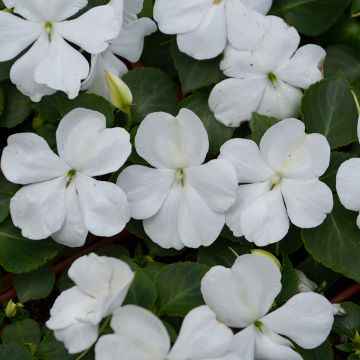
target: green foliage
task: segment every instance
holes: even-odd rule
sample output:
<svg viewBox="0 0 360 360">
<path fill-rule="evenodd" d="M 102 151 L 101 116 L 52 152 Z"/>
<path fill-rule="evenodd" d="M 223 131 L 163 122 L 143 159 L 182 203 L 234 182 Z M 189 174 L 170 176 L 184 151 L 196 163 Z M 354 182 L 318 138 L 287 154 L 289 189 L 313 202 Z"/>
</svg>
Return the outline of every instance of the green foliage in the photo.
<svg viewBox="0 0 360 360">
<path fill-rule="evenodd" d="M 280 120 L 275 118 L 263 115 L 257 113 L 253 113 L 252 116 L 251 126 L 252 132 L 252 137 L 255 142 L 259 144 L 262 137 L 268 129 L 279 121 Z"/>
<path fill-rule="evenodd" d="M 18 186 L 6 180 L 4 176 L 0 173 L 0 223 L 5 220 L 9 213 L 9 206 L 11 197 L 15 194 L 18 188 Z"/>
<path fill-rule="evenodd" d="M 340 335 L 345 335 L 348 339 L 352 339 L 355 335 L 356 331 L 360 332 L 360 306 L 354 303 L 349 302 L 341 303 L 341 307 L 345 310 L 346 314 L 344 315 L 340 315 L 335 317 L 335 321 L 334 323 L 333 330 Z"/>
<path fill-rule="evenodd" d="M 282 290 L 275 301 L 280 305 L 288 300 L 293 296 L 298 293 L 298 288 L 299 282 L 297 274 L 288 256 L 284 255 L 283 257 L 282 270 Z"/>
<path fill-rule="evenodd" d="M 77 355 L 69 355 L 63 344 L 55 339 L 54 335 L 52 333 L 48 332 L 45 336 L 41 342 L 38 347 L 35 355 L 41 360 L 73 360 L 77 358 Z"/>
<path fill-rule="evenodd" d="M 16 344 L 11 344 L 7 345 L 0 345 L 0 359 L 23 360 L 33 360 L 32 352 L 31 351 L 30 347 L 26 345 Z"/>
<path fill-rule="evenodd" d="M 303 360 L 332 360 L 334 359 L 334 355 L 332 349 L 331 343 L 328 340 L 318 347 L 314 349 L 309 350 L 301 349 L 300 347 L 296 346 L 296 351 L 302 356 Z"/>
<path fill-rule="evenodd" d="M 37 322 L 31 319 L 26 319 L 24 320 L 15 322 L 5 327 L 4 328 L 1 335 L 1 339 L 4 345 L 9 344 L 36 344 L 40 343 L 41 335 L 39 326 Z"/>
</svg>

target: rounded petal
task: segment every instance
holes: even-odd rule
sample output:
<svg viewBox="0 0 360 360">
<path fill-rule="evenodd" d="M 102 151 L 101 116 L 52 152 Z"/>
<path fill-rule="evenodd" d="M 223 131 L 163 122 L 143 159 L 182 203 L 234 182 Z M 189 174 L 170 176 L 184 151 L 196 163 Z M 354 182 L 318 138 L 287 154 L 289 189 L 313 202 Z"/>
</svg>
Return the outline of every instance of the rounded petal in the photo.
<svg viewBox="0 0 360 360">
<path fill-rule="evenodd" d="M 239 356 L 241 360 L 255 360 L 254 353 L 255 349 L 256 329 L 253 324 L 248 327 L 234 335 L 232 345 L 232 351 Z"/>
<path fill-rule="evenodd" d="M 325 341 L 331 330 L 334 319 L 331 303 L 323 296 L 312 292 L 298 294 L 293 297 L 284 305 L 260 320 L 267 328 L 274 332 L 285 336 L 289 338 L 305 349 L 311 349 L 320 345 Z"/>
<path fill-rule="evenodd" d="M 103 6 L 97 6 L 93 8 L 74 20 L 64 21 L 55 25 L 55 30 L 65 39 L 79 46 L 89 53 L 92 54 L 98 54 L 104 51 L 109 46 L 108 42 L 116 37 L 119 33 L 121 24 L 119 22 L 112 7 L 108 5 Z"/>
<path fill-rule="evenodd" d="M 241 0 L 242 3 L 251 9 L 256 11 L 262 14 L 267 14 L 270 9 L 272 5 L 272 0 Z"/>
<path fill-rule="evenodd" d="M 79 198 L 80 206 L 84 222 L 88 230 L 95 235 L 100 236 L 112 236 L 121 232 L 124 228 L 126 224 L 130 219 L 130 209 L 124 192 L 116 185 L 112 183 L 103 181 L 98 181 L 82 174 L 77 174 L 75 180 Z"/>
<path fill-rule="evenodd" d="M 257 78 L 239 79 L 227 79 L 217 84 L 212 91 L 209 98 L 209 106 L 218 121 L 228 127 L 238 127 L 243 122 L 250 120 L 253 112 L 257 110 L 263 96 L 264 91 L 268 80 L 264 77 L 255 77 Z"/>
<path fill-rule="evenodd" d="M 286 177 L 293 178 L 316 178 L 320 176 L 325 172 L 329 165 L 330 159 L 330 147 L 328 142 L 324 136 L 319 134 L 313 134 L 307 135 L 305 132 L 305 126 L 300 120 L 294 119 L 286 119 L 279 122 L 267 130 L 260 142 L 260 150 L 269 166 L 276 172 Z"/>
<path fill-rule="evenodd" d="M 142 11 L 143 7 L 144 0 L 124 0 L 124 16 L 131 16 L 129 15 L 135 16 L 139 14 Z"/>
<path fill-rule="evenodd" d="M 229 351 L 233 337 L 233 333 L 228 327 L 217 320 L 216 315 L 208 306 L 200 306 L 189 312 L 184 319 L 182 325 L 179 335 L 168 356 L 167 359 L 172 360 L 195 359 L 215 359 L 225 354 Z"/>
<path fill-rule="evenodd" d="M 220 266 L 213 267 L 206 273 L 201 282 L 201 291 L 206 304 L 216 313 L 218 317 L 230 327 L 241 328 L 246 327 L 267 313 L 271 306 L 275 298 L 279 293 L 281 289 L 281 274 L 279 269 L 275 263 L 270 259 L 261 255 L 243 255 L 237 258 L 231 269 Z"/>
<path fill-rule="evenodd" d="M 222 53 L 226 45 L 227 39 L 226 19 L 224 10 L 225 6 L 224 1 L 220 3 L 210 7 L 204 15 L 200 23 L 194 30 L 177 36 L 177 43 L 180 50 L 190 56 L 198 60 L 209 59 L 213 58 Z"/>
<path fill-rule="evenodd" d="M 126 193 L 131 209 L 131 216 L 136 219 L 146 219 L 152 216 L 158 212 L 175 181 L 175 171 L 167 169 L 158 169 L 148 168 L 144 166 L 134 165 L 126 168 L 119 176 L 117 180 L 117 185 Z"/>
<path fill-rule="evenodd" d="M 138 129 L 135 139 L 136 152 L 151 165 L 158 168 L 178 169 L 203 164 L 209 147 L 208 135 L 203 124 L 197 115 L 188 109 L 183 108 L 176 117 L 166 113 L 160 112 L 149 114 L 141 123 Z"/>
<path fill-rule="evenodd" d="M 0 15 L 0 36 L 1 40 L 0 45 L 0 62 L 10 60 L 17 56 L 22 51 L 34 42 L 40 36 L 43 31 L 43 27 L 42 24 L 27 21 L 1 10 Z"/>
<path fill-rule="evenodd" d="M 289 229 L 289 220 L 284 203 L 280 189 L 276 187 L 246 205 L 241 214 L 240 225 L 245 237 L 248 241 L 253 242 L 258 246 L 263 246 L 280 241 L 287 233 Z"/>
<path fill-rule="evenodd" d="M 224 159 L 228 161 L 232 164 L 236 171 L 239 183 L 252 183 L 265 181 L 271 178 L 273 171 L 268 167 L 263 158 L 256 143 L 254 141 L 246 139 L 231 139 L 222 145 L 220 149 L 220 159 Z"/>
<path fill-rule="evenodd" d="M 40 240 L 48 237 L 59 230 L 63 224 L 65 219 L 65 200 L 66 176 L 55 179 L 29 185 L 22 188 L 11 198 L 10 205 L 10 212 L 14 225 L 22 230 L 22 235 L 27 238 L 35 240 Z"/>
<path fill-rule="evenodd" d="M 289 218 L 293 224 L 301 228 L 312 228 L 321 224 L 332 210 L 333 206 L 333 197 L 331 189 L 325 184 L 317 179 L 303 180 L 283 179 L 280 185 Z"/>
<path fill-rule="evenodd" d="M 356 158 L 348 160 L 341 164 L 338 170 L 336 178 L 336 189 L 341 202 L 345 208 L 355 211 L 360 211 L 360 159 Z"/>
<path fill-rule="evenodd" d="M 199 166 L 186 169 L 185 178 L 199 195 L 208 207 L 214 211 L 221 212 L 225 212 L 234 202 L 238 185 L 236 173 L 234 170 L 233 166 L 226 161 L 217 159 Z"/>
<path fill-rule="evenodd" d="M 5 177 L 11 182 L 19 184 L 26 184 L 39 182 L 52 179 L 66 175 L 70 169 L 58 156 L 54 154 L 45 140 L 39 136 L 33 133 L 20 133 L 9 136 L 7 140 L 8 144 L 3 150 L 1 160 L 1 169 Z"/>
</svg>

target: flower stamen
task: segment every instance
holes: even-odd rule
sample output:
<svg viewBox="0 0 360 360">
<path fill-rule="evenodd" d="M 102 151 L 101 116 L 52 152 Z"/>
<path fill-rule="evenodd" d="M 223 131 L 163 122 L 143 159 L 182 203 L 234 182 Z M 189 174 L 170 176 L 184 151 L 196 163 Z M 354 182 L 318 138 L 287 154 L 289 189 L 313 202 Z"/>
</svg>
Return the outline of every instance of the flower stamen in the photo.
<svg viewBox="0 0 360 360">
<path fill-rule="evenodd" d="M 258 328 L 262 333 L 264 329 L 264 326 L 262 322 L 258 320 L 257 319 L 254 323 L 255 327 Z"/>
<path fill-rule="evenodd" d="M 273 188 L 280 184 L 281 180 L 282 179 L 280 175 L 276 174 L 271 178 L 271 186 L 270 190 L 275 189 Z"/>
<path fill-rule="evenodd" d="M 181 186 L 184 186 L 185 173 L 183 169 L 179 168 L 176 171 L 176 173 L 175 178 L 177 183 L 181 184 Z"/>
<path fill-rule="evenodd" d="M 50 42 L 51 40 L 51 33 L 53 28 L 53 24 L 50 22 L 46 22 L 44 25 L 45 29 L 48 34 L 48 38 Z"/>
<path fill-rule="evenodd" d="M 268 79 L 270 80 L 273 85 L 275 85 L 277 81 L 277 77 L 276 76 L 273 72 L 269 72 L 267 75 Z"/>
<path fill-rule="evenodd" d="M 76 173 L 76 170 L 75 169 L 71 169 L 67 174 L 67 186 L 69 185 L 72 179 Z"/>
</svg>

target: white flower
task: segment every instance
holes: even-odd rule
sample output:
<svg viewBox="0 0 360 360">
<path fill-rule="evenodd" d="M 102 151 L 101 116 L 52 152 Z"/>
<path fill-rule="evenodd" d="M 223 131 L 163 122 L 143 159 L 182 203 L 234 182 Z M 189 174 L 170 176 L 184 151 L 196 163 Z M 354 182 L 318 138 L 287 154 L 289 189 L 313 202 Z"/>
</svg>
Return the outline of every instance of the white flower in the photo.
<svg viewBox="0 0 360 360">
<path fill-rule="evenodd" d="M 225 158 L 233 164 L 237 172 L 240 185 L 237 192 L 237 199 L 235 203 L 226 215 L 226 222 L 236 237 L 244 235 L 247 240 L 262 246 L 279 241 L 287 234 L 289 227 L 289 217 L 293 224 L 301 228 L 311 228 L 320 225 L 331 211 L 333 206 L 333 199 L 331 190 L 318 179 L 326 170 L 329 165 L 330 157 L 330 148 L 325 136 L 318 134 L 306 134 L 304 124 L 296 119 L 287 119 L 279 122 L 266 131 L 258 147 L 254 141 L 243 139 L 231 139 L 222 146 L 220 152 L 220 158 Z"/>
<path fill-rule="evenodd" d="M 282 19 L 272 16 L 266 16 L 267 26 L 262 45 L 255 50 L 238 50 L 230 45 L 226 48 L 224 58 L 221 63 L 221 68 L 226 75 L 230 77 L 216 85 L 209 96 L 209 105 L 217 120 L 226 126 L 237 127 L 243 122 L 251 119 L 252 113 L 256 112 L 266 115 L 277 117 L 282 119 L 299 115 L 302 90 L 307 88 L 313 83 L 321 79 L 323 75 L 320 68 L 326 54 L 322 48 L 316 45 L 309 44 L 298 49 L 300 37 L 295 28 L 288 26 Z"/>
<path fill-rule="evenodd" d="M 222 53 L 228 40 L 234 47 L 242 49 L 251 49 L 256 48 L 263 35 L 263 25 L 265 18 L 262 14 L 266 14 L 269 10 L 272 4 L 272 0 L 156 0 L 154 7 L 154 17 L 158 24 L 161 31 L 167 34 L 177 34 L 177 43 L 180 50 L 185 53 L 199 60 L 212 58 Z"/>
<path fill-rule="evenodd" d="M 42 96 L 53 94 L 57 89 L 66 92 L 70 98 L 76 97 L 80 89 L 82 79 L 86 78 L 89 73 L 89 65 L 85 57 L 70 45 L 68 41 L 81 47 L 86 51 L 92 54 L 102 53 L 108 46 L 107 41 L 117 36 L 120 29 L 119 23 L 111 6 L 100 6 L 93 8 L 74 20 L 65 20 L 74 15 L 81 9 L 87 5 L 88 0 L 51 0 L 47 1 L 37 0 L 26 1 L 22 0 L 4 0 L 5 6 L 14 6 L 14 12 L 22 16 L 22 18 L 0 10 L 0 61 L 6 61 L 14 58 L 31 45 L 30 49 L 14 63 L 11 69 L 10 74 L 11 81 L 26 95 L 30 96 L 33 101 L 40 101 Z"/>
<path fill-rule="evenodd" d="M 214 312 L 206 306 L 201 306 L 190 311 L 184 319 L 179 335 L 174 345 L 170 351 L 170 339 L 165 327 L 159 319 L 149 311 L 140 307 L 132 305 L 128 305 L 118 309 L 114 314 L 110 325 L 116 334 L 105 335 L 100 338 L 95 348 L 96 360 L 183 360 L 242 360 L 234 354 L 227 354 L 230 349 L 233 337 L 232 331 L 226 326 L 218 321 Z"/>
<path fill-rule="evenodd" d="M 203 278 L 201 284 L 201 291 L 207 305 L 216 313 L 218 318 L 230 327 L 245 328 L 234 336 L 233 350 L 244 360 L 260 359 L 265 360 L 299 360 L 303 358 L 292 349 L 292 344 L 287 337 L 305 349 L 312 349 L 323 343 L 330 332 L 333 322 L 332 306 L 326 298 L 316 293 L 303 293 L 295 295 L 286 303 L 275 311 L 268 313 L 276 297 L 281 291 L 281 274 L 277 265 L 269 258 L 259 255 L 244 255 L 238 257 L 231 269 L 220 266 L 213 267 Z"/>
<path fill-rule="evenodd" d="M 118 259 L 94 254 L 91 254 L 77 259 L 71 266 L 68 272 L 69 277 L 74 281 L 76 285 L 60 294 L 50 311 L 51 318 L 45 323 L 49 329 L 54 330 L 55 337 L 60 341 L 62 341 L 70 353 L 76 353 L 85 350 L 95 343 L 98 337 L 98 326 L 102 319 L 113 313 L 123 302 L 134 277 L 134 274 L 126 263 Z"/>
<path fill-rule="evenodd" d="M 23 133 L 12 135 L 8 138 L 8 145 L 4 148 L 1 161 L 1 168 L 6 178 L 13 183 L 22 184 L 29 184 L 18 191 L 10 201 L 10 211 L 14 225 L 21 228 L 23 236 L 36 240 L 51 236 L 56 241 L 68 246 L 80 246 L 84 244 L 88 231 L 98 236 L 113 236 L 121 231 L 130 218 L 130 212 L 125 193 L 117 186 L 108 182 L 95 180 L 91 177 L 107 174 L 118 170 L 125 162 L 131 151 L 130 136 L 124 129 L 118 128 L 106 129 L 106 120 L 103 114 L 85 109 L 75 109 L 65 116 L 61 121 L 56 132 L 57 146 L 59 157 L 53 153 L 44 139 L 34 133 Z"/>
<path fill-rule="evenodd" d="M 131 62 L 138 61 L 143 50 L 144 42 L 144 37 L 149 35 L 156 31 L 156 25 L 151 19 L 143 17 L 138 19 L 137 16 L 141 11 L 143 7 L 143 0 L 124 0 L 124 7 L 122 7 L 122 0 L 113 0 L 110 4 L 115 10 L 119 19 L 123 18 L 122 27 L 118 36 L 110 42 L 109 48 L 101 54 L 93 55 L 91 61 L 91 69 L 88 78 L 83 82 L 82 89 L 95 94 L 102 96 L 110 101 L 110 96 L 108 86 L 105 77 L 105 70 L 120 77 L 127 72 L 127 67 L 115 54 Z"/>
<path fill-rule="evenodd" d="M 135 144 L 138 154 L 154 168 L 136 165 L 126 168 L 119 176 L 117 183 L 126 193 L 130 204 L 132 217 L 136 219 L 144 219 L 143 223 L 145 231 L 151 239 L 162 247 L 180 249 L 185 246 L 196 248 L 202 245 L 207 246 L 214 242 L 220 233 L 225 222 L 224 212 L 234 203 L 237 185 L 236 174 L 233 168 L 226 160 L 213 160 L 203 165 L 209 146 L 208 136 L 204 127 L 198 116 L 188 109 L 181 109 L 177 117 L 161 112 L 149 114 L 139 126 L 135 140 Z"/>
</svg>

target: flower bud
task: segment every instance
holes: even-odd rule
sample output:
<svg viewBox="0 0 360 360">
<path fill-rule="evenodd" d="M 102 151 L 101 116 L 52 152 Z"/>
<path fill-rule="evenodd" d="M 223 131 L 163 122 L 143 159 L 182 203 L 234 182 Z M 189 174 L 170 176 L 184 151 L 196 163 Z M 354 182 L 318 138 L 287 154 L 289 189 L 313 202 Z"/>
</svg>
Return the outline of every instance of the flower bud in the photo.
<svg viewBox="0 0 360 360">
<path fill-rule="evenodd" d="M 13 302 L 13 300 L 10 300 L 7 304 L 5 308 L 5 316 L 9 318 L 13 318 L 16 314 L 17 310 L 17 306 L 16 303 Z"/>
</svg>

